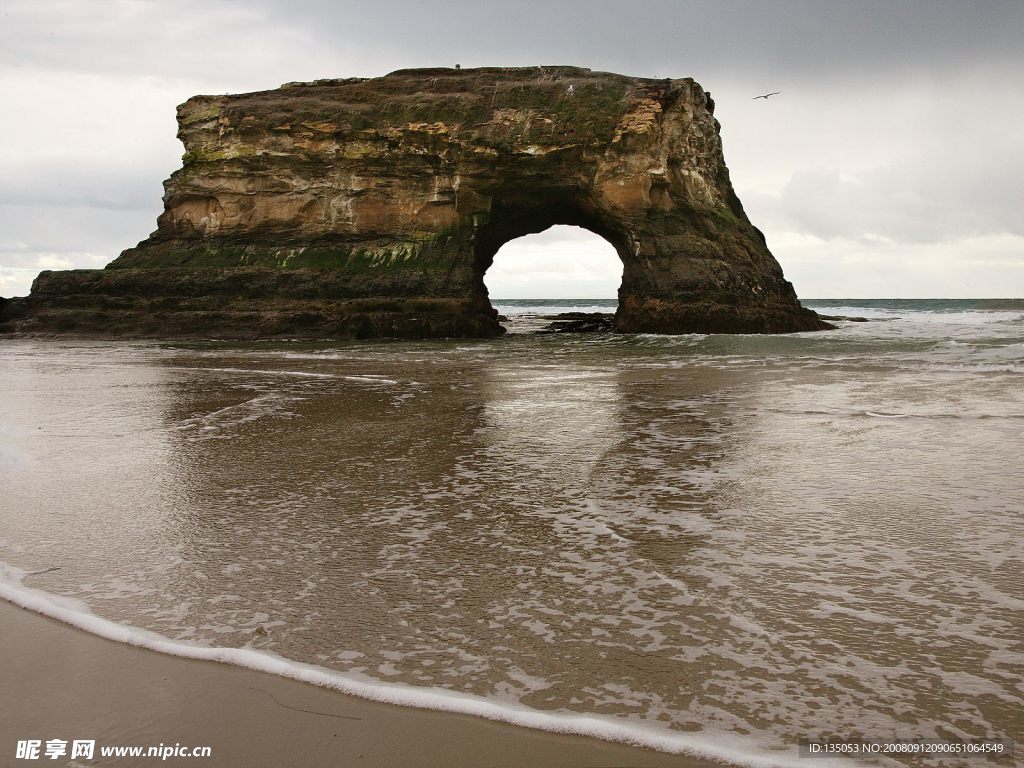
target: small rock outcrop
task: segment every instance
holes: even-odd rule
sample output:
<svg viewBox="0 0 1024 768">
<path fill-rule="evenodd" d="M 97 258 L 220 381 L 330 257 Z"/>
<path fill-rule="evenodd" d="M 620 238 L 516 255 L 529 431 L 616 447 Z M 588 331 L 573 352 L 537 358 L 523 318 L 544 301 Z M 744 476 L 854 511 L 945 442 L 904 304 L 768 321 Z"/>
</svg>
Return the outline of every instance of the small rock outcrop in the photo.
<svg viewBox="0 0 1024 768">
<path fill-rule="evenodd" d="M 552 334 L 601 333 L 612 332 L 614 328 L 614 316 L 610 314 L 597 312 L 590 313 L 580 312 L 571 312 L 554 315 L 553 320 L 534 333 L 543 335 Z"/>
<path fill-rule="evenodd" d="M 164 208 L 155 233 L 102 269 L 40 273 L 29 297 L 8 302 L 0 310 L 7 330 L 144 336 L 467 337 L 502 333 L 482 279 L 499 248 L 510 240 L 560 224 L 581 226 L 609 240 L 625 265 L 614 329 L 621 332 L 792 332 L 829 327 L 802 305 L 732 190 L 709 94 L 691 79 L 651 80 L 568 67 L 403 70 L 375 79 L 321 80 L 253 94 L 193 97 L 178 108 L 179 137 L 185 146 L 182 166 L 165 184 Z"/>
</svg>

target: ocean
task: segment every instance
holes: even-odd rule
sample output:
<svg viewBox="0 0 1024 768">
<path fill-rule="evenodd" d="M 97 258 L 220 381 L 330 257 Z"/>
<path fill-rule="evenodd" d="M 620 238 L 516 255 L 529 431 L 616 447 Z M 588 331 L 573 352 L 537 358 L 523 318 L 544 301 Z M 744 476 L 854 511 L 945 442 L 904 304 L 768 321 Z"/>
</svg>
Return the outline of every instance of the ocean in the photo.
<svg viewBox="0 0 1024 768">
<path fill-rule="evenodd" d="M 813 739 L 1021 739 L 1024 735 L 1024 478 L 1024 300 L 848 300 L 803 302 L 823 314 L 846 317 L 835 331 L 777 336 L 532 335 L 553 312 L 614 312 L 614 300 L 495 301 L 511 332 L 498 340 L 413 342 L 154 343 L 20 340 L 0 341 L 0 596 L 125 642 L 261 668 L 395 703 L 472 713 L 520 724 L 717 757 L 736 764 L 807 766 L 797 744 Z M 928 764 L 961 765 L 963 757 L 936 756 Z"/>
</svg>

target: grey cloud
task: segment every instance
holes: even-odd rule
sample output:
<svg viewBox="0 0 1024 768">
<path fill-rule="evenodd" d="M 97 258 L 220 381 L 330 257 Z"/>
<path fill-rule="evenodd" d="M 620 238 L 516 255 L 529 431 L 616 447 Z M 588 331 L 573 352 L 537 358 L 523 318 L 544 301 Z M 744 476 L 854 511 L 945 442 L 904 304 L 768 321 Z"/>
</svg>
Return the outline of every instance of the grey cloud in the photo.
<svg viewBox="0 0 1024 768">
<path fill-rule="evenodd" d="M 20 206 L 0 206 L 0 265 L 20 268 L 37 267 L 40 255 L 69 254 L 73 261 L 76 254 L 86 253 L 103 255 L 109 261 L 147 236 L 155 227 L 155 221 L 161 207 L 158 198 L 153 209 L 119 210 L 84 207 Z"/>
<path fill-rule="evenodd" d="M 359 0 L 257 0 L 243 4 L 221 0 L 179 0 L 169 3 L 121 0 L 65 2 L 56 7 L 33 0 L 8 0 L 0 41 L 0 64 L 150 75 L 202 81 L 227 88 L 276 86 L 272 80 L 345 75 L 371 75 L 406 66 L 463 65 L 512 65 L 566 63 L 651 76 L 693 76 L 701 81 L 736 75 L 752 81 L 796 74 L 815 78 L 848 74 L 868 80 L 880 73 L 898 70 L 931 71 L 980 60 L 1017 63 L 1020 32 L 1024 27 L 1024 4 L 1014 0 L 896 2 L 824 0 L 649 1 L 626 5 L 606 0 L 523 0 L 514 3 L 477 0 L 443 0 L 371 3 Z"/>
<path fill-rule="evenodd" d="M 401 53 L 403 61 L 453 65 L 574 63 L 628 71 L 632 74 L 714 76 L 730 73 L 777 75 L 794 72 L 818 78 L 828 74 L 854 74 L 868 78 L 880 71 L 912 68 L 920 70 L 948 67 L 979 59 L 1016 61 L 1024 19 L 1024 3 L 994 0 L 967 3 L 948 0 L 921 2 L 845 2 L 840 0 L 720 1 L 656 0 L 626 5 L 601 0 L 526 0 L 515 3 L 468 0 L 368 4 L 358 0 L 291 0 L 287 3 L 265 0 L 259 3 L 266 13 L 292 25 L 303 25 L 321 40 L 359 44 L 359 40 L 377 40 L 391 54 Z"/>
<path fill-rule="evenodd" d="M 529 238 L 534 242 L 542 242 L 546 245 L 560 245 L 579 246 L 597 243 L 600 247 L 606 246 L 611 251 L 611 245 L 601 237 L 589 231 L 579 227 L 564 225 L 557 225 Z"/>
<path fill-rule="evenodd" d="M 211 93 L 277 87 L 279 77 L 289 78 L 289 70 L 306 71 L 309 66 L 321 67 L 326 59 L 337 58 L 330 49 L 314 50 L 307 31 L 295 30 L 281 20 L 272 21 L 256 6 L 225 0 L 176 0 L 172 3 L 131 0 L 69 0 L 56 6 L 36 0 L 6 0 L 7 12 L 0 27 L 0 65 L 14 73 L 21 70 L 69 71 L 121 77 L 157 77 L 167 81 L 189 82 Z"/>
<path fill-rule="evenodd" d="M 846 179 L 835 169 L 813 169 L 796 172 L 778 196 L 747 194 L 747 206 L 758 213 L 762 227 L 794 230 L 826 239 L 845 238 L 866 242 L 879 238 L 904 243 L 928 243 L 1000 232 L 1024 237 L 1024 211 L 1019 204 L 1024 197 L 1024 187 L 1017 173 L 1006 173 L 1006 168 L 1024 168 L 1024 151 L 1018 148 L 1003 154 L 970 158 L 970 162 L 961 163 L 954 157 L 923 156 Z"/>
<path fill-rule="evenodd" d="M 93 163 L 86 158 L 75 163 L 44 161 L 28 164 L 6 165 L 0 179 L 0 206 L 109 209 L 114 210 L 153 212 L 154 207 L 159 208 L 163 188 L 158 180 L 161 175 L 169 175 L 171 168 L 141 168 L 136 165 L 116 165 Z"/>
</svg>

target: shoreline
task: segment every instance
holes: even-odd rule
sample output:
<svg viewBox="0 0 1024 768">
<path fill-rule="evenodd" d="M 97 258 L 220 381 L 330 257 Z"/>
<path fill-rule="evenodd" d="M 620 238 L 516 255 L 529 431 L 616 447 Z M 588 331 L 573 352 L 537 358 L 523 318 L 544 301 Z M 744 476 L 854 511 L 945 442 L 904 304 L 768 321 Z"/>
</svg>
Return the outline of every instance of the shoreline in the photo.
<svg viewBox="0 0 1024 768">
<path fill-rule="evenodd" d="M 79 763 L 66 757 L 49 764 L 71 766 L 170 763 L 216 766 L 257 766 L 302 765 L 306 767 L 352 765 L 372 767 L 459 766 L 594 768 L 598 766 L 698 768 L 725 765 L 707 759 L 655 751 L 625 744 L 520 727 L 463 714 L 410 708 L 362 699 L 330 689 L 224 663 L 176 657 L 106 639 L 0 599 L 0 709 L 0 767 L 29 764 L 15 757 L 19 739 L 61 740 L 87 739 L 96 741 L 95 759 Z M 120 758 L 99 756 L 100 746 L 209 745 L 213 756 L 206 758 Z"/>
</svg>

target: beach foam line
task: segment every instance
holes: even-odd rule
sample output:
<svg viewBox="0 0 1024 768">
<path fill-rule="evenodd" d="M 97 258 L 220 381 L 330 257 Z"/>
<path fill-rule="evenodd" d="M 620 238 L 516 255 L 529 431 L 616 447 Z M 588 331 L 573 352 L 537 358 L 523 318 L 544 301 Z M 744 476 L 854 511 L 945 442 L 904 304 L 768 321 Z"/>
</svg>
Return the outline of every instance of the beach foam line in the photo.
<svg viewBox="0 0 1024 768">
<path fill-rule="evenodd" d="M 347 381 L 384 385 L 396 385 L 400 382 L 396 380 L 373 374 L 365 374 L 363 375 L 347 375 L 340 377 Z"/>
<path fill-rule="evenodd" d="M 471 715 L 527 728 L 613 741 L 675 754 L 683 754 L 755 768 L 806 768 L 806 760 L 799 758 L 796 747 L 778 752 L 761 747 L 748 738 L 723 732 L 697 734 L 654 729 L 601 716 L 539 711 L 509 703 L 498 703 L 479 697 L 438 688 L 423 688 L 374 680 L 288 659 L 270 652 L 246 648 L 207 646 L 169 638 L 151 631 L 114 622 L 95 615 L 83 601 L 24 586 L 23 578 L 43 571 L 25 571 L 0 560 L 0 598 L 16 605 L 109 640 L 179 657 L 230 664 L 336 690 L 342 693 L 373 701 L 415 708 Z M 858 761 L 815 759 L 815 767 L 852 768 Z"/>
<path fill-rule="evenodd" d="M 231 367 L 180 366 L 176 366 L 174 370 L 227 373 L 252 374 L 307 378 L 333 379 L 338 377 L 334 374 L 278 369 L 258 369 Z"/>
</svg>

